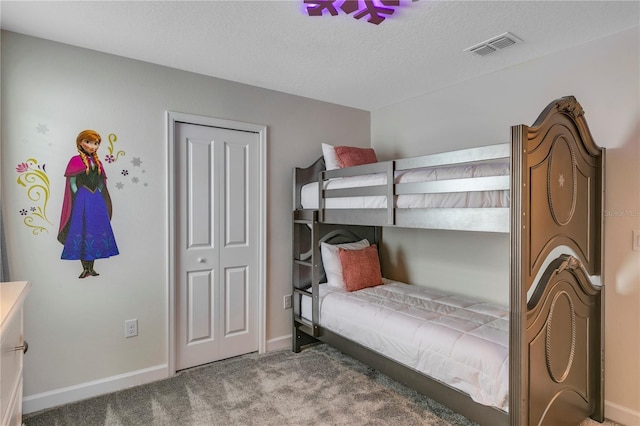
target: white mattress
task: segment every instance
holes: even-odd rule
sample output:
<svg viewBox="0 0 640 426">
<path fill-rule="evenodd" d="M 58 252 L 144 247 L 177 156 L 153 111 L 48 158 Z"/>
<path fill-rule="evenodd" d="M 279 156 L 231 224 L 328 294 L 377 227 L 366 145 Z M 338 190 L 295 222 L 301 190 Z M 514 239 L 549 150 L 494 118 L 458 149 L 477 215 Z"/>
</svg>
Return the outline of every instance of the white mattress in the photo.
<svg viewBox="0 0 640 426">
<path fill-rule="evenodd" d="M 396 208 L 430 208 L 509 207 L 509 190 L 498 190 L 496 191 L 482 191 L 428 194 L 410 194 L 397 196 L 396 203 Z M 482 163 L 473 165 L 414 169 L 406 171 L 397 172 L 395 176 L 395 183 L 423 182 L 450 179 L 509 175 L 509 163 Z M 325 207 L 331 209 L 380 208 L 386 208 L 386 196 L 363 196 L 359 197 L 339 197 L 327 199 Z M 325 182 L 324 189 L 336 189 L 380 185 L 386 184 L 386 174 L 382 173 L 332 179 Z M 318 182 L 312 182 L 302 187 L 301 194 L 302 207 L 306 209 L 318 209 Z"/>
<path fill-rule="evenodd" d="M 508 371 L 509 311 L 504 307 L 456 295 L 450 295 L 433 289 L 386 280 L 387 284 L 350 293 L 324 284 L 320 284 L 319 325 L 466 393 L 476 402 L 508 411 Z M 311 319 L 311 297 L 303 296 L 301 305 L 303 318 Z"/>
</svg>

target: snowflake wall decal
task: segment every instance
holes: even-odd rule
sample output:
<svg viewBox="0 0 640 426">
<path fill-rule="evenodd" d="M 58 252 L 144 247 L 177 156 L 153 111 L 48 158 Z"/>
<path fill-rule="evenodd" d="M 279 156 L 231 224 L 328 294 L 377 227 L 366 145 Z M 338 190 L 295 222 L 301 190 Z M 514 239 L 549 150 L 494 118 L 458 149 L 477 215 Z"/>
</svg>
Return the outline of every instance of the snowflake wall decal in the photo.
<svg viewBox="0 0 640 426">
<path fill-rule="evenodd" d="M 37 132 L 42 134 L 46 135 L 49 131 L 47 124 L 43 124 L 39 123 L 36 127 Z"/>
<path fill-rule="evenodd" d="M 395 12 L 395 8 L 400 6 L 400 0 L 302 0 L 306 6 L 306 10 L 309 16 L 321 16 L 326 12 L 333 16 L 337 16 L 340 10 L 347 14 L 353 14 L 353 18 L 360 19 L 366 16 L 368 22 L 378 25 L 386 19 L 385 15 L 390 16 Z"/>
</svg>

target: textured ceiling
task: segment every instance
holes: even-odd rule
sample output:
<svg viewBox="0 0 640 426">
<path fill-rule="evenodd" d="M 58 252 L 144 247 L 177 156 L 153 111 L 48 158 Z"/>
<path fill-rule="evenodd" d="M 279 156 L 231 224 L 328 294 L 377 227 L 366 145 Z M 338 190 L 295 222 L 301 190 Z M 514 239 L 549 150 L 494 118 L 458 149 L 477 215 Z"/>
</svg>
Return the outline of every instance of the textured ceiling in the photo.
<svg viewBox="0 0 640 426">
<path fill-rule="evenodd" d="M 2 29 L 261 87 L 371 111 L 404 100 L 618 32 L 640 25 L 640 3 L 636 1 L 415 1 L 401 0 L 401 6 L 392 17 L 377 26 L 349 15 L 310 17 L 303 13 L 302 1 L 122 1 L 40 2 L 3 0 L 0 4 Z M 484 57 L 477 56 L 462 50 L 508 31 L 519 37 L 524 42 Z"/>
</svg>

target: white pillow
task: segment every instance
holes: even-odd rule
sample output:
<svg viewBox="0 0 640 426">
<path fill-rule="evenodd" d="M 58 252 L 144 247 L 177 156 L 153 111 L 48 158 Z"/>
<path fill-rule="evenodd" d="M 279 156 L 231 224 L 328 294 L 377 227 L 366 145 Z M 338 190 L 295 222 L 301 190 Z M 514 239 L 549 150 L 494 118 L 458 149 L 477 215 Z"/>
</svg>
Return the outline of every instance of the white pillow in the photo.
<svg viewBox="0 0 640 426">
<path fill-rule="evenodd" d="M 326 170 L 332 170 L 341 168 L 339 164 L 337 156 L 335 152 L 335 147 L 326 143 L 322 143 L 322 150 L 325 163 Z"/>
<path fill-rule="evenodd" d="M 346 289 L 346 285 L 343 277 L 342 266 L 339 255 L 339 248 L 342 248 L 346 250 L 359 250 L 368 247 L 370 244 L 366 238 L 357 242 L 332 245 L 324 242 L 321 243 L 321 253 L 328 286 L 337 288 Z"/>
</svg>

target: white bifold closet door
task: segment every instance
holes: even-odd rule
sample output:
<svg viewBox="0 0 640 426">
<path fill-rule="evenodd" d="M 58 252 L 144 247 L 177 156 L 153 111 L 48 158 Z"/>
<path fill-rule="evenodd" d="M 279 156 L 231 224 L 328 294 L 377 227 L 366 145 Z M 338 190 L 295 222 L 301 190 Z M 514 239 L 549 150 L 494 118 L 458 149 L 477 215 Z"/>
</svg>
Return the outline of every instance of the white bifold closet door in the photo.
<svg viewBox="0 0 640 426">
<path fill-rule="evenodd" d="M 258 350 L 258 215 L 259 177 L 258 173 L 259 137 L 257 133 L 176 122 L 176 188 L 178 205 L 176 228 L 178 232 L 176 292 L 177 297 L 176 352 L 176 369 L 179 370 Z"/>
</svg>

